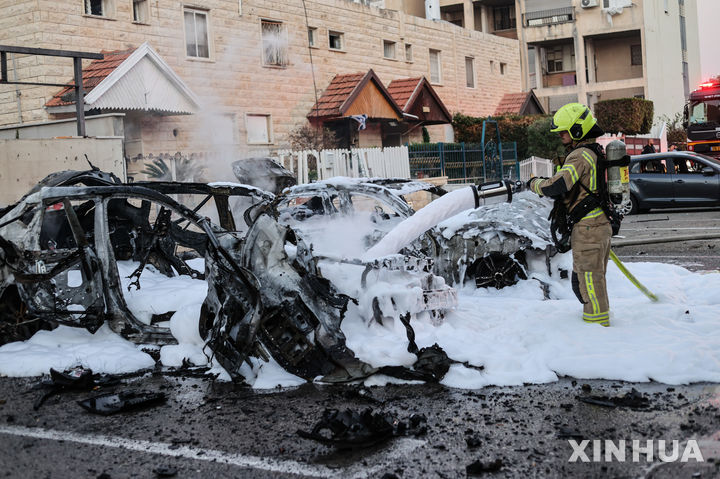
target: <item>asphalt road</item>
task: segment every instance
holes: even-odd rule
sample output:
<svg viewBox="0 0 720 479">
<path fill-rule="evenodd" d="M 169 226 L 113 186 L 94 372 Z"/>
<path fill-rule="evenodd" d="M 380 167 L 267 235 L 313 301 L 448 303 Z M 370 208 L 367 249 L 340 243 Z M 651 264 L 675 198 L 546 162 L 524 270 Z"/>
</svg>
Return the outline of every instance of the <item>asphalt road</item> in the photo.
<svg viewBox="0 0 720 479">
<path fill-rule="evenodd" d="M 624 238 L 613 238 L 613 249 L 623 262 L 660 262 L 680 265 L 692 271 L 711 271 L 720 270 L 720 209 L 656 210 L 643 214 L 629 216 L 624 219 L 619 235 Z M 690 240 L 673 240 L 673 238 L 688 237 L 715 236 L 714 240 L 709 238 Z M 623 245 L 623 243 L 644 242 L 641 244 Z"/>
<path fill-rule="evenodd" d="M 150 374 L 91 392 L 67 392 L 50 398 L 37 412 L 32 404 L 43 393 L 36 378 L 0 378 L 0 476 L 17 478 L 234 477 L 265 478 L 275 477 L 466 478 L 467 467 L 475 463 L 475 470 L 499 468 L 496 472 L 481 473 L 481 477 L 720 477 L 720 384 L 697 384 L 686 386 L 563 379 L 555 383 L 465 391 L 430 384 L 377 387 L 307 385 L 297 388 L 258 393 L 247 388 L 204 378 L 172 377 L 160 374 Z M 341 451 L 297 436 L 297 429 L 310 431 L 326 409 L 367 409 L 406 421 L 413 413 L 427 417 L 425 434 L 398 437 L 364 449 Z M 627 240 L 720 232 L 720 210 L 683 212 L 658 212 L 626 218 L 621 233 Z M 673 263 L 695 270 L 711 271 L 720 268 L 717 252 L 720 240 L 698 240 L 613 247 L 624 262 L 657 261 Z M 75 401 L 98 393 L 124 390 L 165 392 L 168 399 L 163 405 L 107 417 L 93 415 L 80 408 Z M 638 450 L 638 461 L 633 461 L 633 441 L 666 440 L 665 452 L 672 457 L 672 441 L 677 440 L 679 459 L 696 440 L 704 462 L 691 455 L 688 462 L 659 462 L 657 442 L 652 463 L 647 461 L 647 453 Z M 580 401 L 590 396 L 623 397 L 634 388 L 640 393 L 632 407 L 608 407 Z M 606 452 L 613 446 L 623 449 L 620 440 L 625 441 L 625 462 Z M 581 444 L 583 440 L 613 441 L 611 445 L 602 442 Z M 569 462 L 578 447 L 580 461 Z"/>
</svg>

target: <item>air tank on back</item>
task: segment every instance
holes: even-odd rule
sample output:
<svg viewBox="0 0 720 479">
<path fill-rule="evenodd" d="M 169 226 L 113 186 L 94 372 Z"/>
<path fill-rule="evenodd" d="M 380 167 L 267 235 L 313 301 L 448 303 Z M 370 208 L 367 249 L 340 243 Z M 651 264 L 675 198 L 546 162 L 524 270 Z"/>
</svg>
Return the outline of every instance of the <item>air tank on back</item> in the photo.
<svg viewBox="0 0 720 479">
<path fill-rule="evenodd" d="M 627 154 L 626 145 L 623 141 L 614 140 L 605 147 L 606 154 L 607 170 L 607 183 L 609 196 L 612 203 L 619 205 L 629 201 L 630 190 L 629 185 L 629 168 L 630 158 Z"/>
</svg>

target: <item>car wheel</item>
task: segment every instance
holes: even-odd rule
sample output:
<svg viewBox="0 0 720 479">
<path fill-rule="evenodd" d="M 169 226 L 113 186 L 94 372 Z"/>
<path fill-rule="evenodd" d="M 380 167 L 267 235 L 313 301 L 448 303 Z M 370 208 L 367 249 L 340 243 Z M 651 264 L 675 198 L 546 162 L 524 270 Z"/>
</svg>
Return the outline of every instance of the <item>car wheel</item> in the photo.
<svg viewBox="0 0 720 479">
<path fill-rule="evenodd" d="M 510 255 L 497 252 L 493 252 L 486 256 L 477 260 L 468 271 L 470 277 L 474 277 L 478 288 L 492 287 L 499 289 L 516 284 L 521 279 L 528 279 L 525 270 L 525 256 L 524 251 L 518 251 L 514 255 Z"/>
<path fill-rule="evenodd" d="M 0 299 L 0 345 L 12 342 L 27 340 L 40 330 L 53 330 L 55 325 L 31 315 L 28 310 L 27 306 L 20 296 L 16 287 L 8 287 L 2 295 Z"/>
<path fill-rule="evenodd" d="M 617 208 L 623 216 L 634 215 L 632 214 L 637 214 L 639 210 L 638 206 L 637 201 L 633 195 L 629 195 L 629 200 L 620 204 Z"/>
</svg>

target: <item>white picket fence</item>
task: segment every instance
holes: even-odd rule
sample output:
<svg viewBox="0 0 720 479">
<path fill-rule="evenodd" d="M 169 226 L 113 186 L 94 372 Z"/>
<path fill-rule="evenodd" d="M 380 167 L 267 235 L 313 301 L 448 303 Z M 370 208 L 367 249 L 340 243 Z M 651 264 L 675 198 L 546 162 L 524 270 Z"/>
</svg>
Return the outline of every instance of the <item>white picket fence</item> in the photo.
<svg viewBox="0 0 720 479">
<path fill-rule="evenodd" d="M 379 177 L 410 178 L 410 170 L 408 149 L 405 145 L 398 147 L 346 149 L 291 151 L 293 150 L 283 150 L 274 153 L 278 161 L 286 168 L 297 175 L 298 184 L 310 183 L 312 177 L 321 180 L 337 176 L 360 177 Z"/>
<path fill-rule="evenodd" d="M 525 182 L 532 177 L 550 177 L 554 174 L 552 161 L 548 159 L 533 156 L 520 162 L 520 181 Z"/>
</svg>

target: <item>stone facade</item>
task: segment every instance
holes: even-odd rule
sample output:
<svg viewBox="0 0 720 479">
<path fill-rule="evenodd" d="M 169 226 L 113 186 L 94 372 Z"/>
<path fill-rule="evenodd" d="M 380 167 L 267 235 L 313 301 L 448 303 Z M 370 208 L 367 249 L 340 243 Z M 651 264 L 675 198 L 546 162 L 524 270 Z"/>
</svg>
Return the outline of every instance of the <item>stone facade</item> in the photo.
<svg viewBox="0 0 720 479">
<path fill-rule="evenodd" d="M 318 96 L 337 73 L 365 72 L 372 68 L 386 86 L 395 78 L 430 76 L 430 49 L 440 51 L 440 81 L 432 84 L 450 112 L 479 116 L 491 114 L 505 93 L 521 91 L 519 41 L 459 27 L 448 22 L 428 20 L 399 11 L 372 7 L 344 0 L 308 0 L 307 5 L 307 26 L 302 2 L 216 0 L 188 3 L 171 0 L 146 1 L 147 17 L 141 22 L 133 21 L 132 0 L 102 0 L 105 16 L 84 15 L 85 0 L 33 0 L 0 3 L 0 44 L 96 52 L 132 49 L 147 41 L 201 100 L 204 110 L 193 116 L 128 115 L 126 121 L 138 123 L 125 128 L 135 132 L 131 148 L 137 154 L 226 149 L 234 154 L 242 150 L 287 148 L 287 135 L 293 128 L 303 124 L 315 100 L 313 73 Z M 5 85 L 0 87 L 0 125 L 23 123 L 55 119 L 42 106 L 59 88 Z M 17 73 L 18 80 L 66 83 L 72 78 L 72 60 L 60 58 L 15 55 L 16 73 L 10 60 L 10 79 Z M 209 27 L 209 59 L 186 56 L 184 13 L 189 7 L 207 15 Z M 285 66 L 263 66 L 262 20 L 279 23 L 287 44 Z M 269 143 L 248 145 L 247 115 L 269 115 L 271 132 Z M 328 47 L 329 31 L 342 34 L 343 47 L 336 51 Z M 474 88 L 466 85 L 466 56 L 474 59 Z M 396 59 L 384 58 L 385 42 L 396 42 Z M 308 48 L 308 27 L 315 29 L 315 46 Z M 406 45 L 410 45 L 412 59 L 406 59 Z"/>
</svg>

